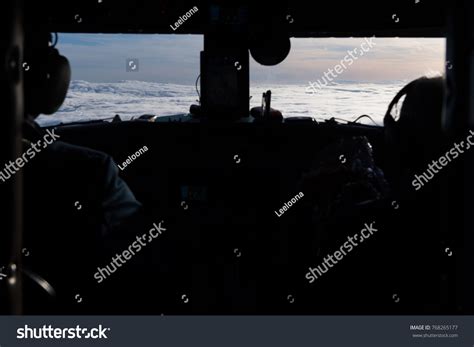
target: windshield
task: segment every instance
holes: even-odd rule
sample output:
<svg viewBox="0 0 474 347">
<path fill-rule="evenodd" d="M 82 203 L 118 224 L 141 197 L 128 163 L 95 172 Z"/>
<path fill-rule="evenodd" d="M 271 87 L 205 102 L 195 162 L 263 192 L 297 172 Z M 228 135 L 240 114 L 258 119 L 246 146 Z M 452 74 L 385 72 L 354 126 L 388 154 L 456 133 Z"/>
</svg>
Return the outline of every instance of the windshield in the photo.
<svg viewBox="0 0 474 347">
<path fill-rule="evenodd" d="M 334 118 L 341 120 L 352 120 L 363 114 L 370 115 L 375 123 L 380 125 L 388 104 L 399 89 L 411 80 L 424 75 L 430 76 L 442 74 L 445 68 L 445 39 L 405 38 L 292 38 L 292 51 L 283 63 L 272 67 L 261 66 L 250 58 L 250 83 L 251 107 L 260 106 L 262 93 L 272 89 L 272 107 L 281 111 L 285 117 L 312 117 L 318 120 Z M 37 121 L 43 126 L 64 123 L 112 118 L 118 114 L 123 119 L 135 118 L 145 114 L 160 116 L 187 114 L 191 105 L 198 103 L 199 91 L 198 77 L 200 72 L 200 52 L 203 48 L 203 37 L 199 35 L 100 34 L 59 34 L 58 50 L 69 59 L 72 69 L 72 82 L 65 102 L 59 111 L 52 116 L 40 116 Z M 367 118 L 363 123 L 372 123 Z"/>
<path fill-rule="evenodd" d="M 57 49 L 70 60 L 72 74 L 72 79 L 66 100 L 60 110 L 52 116 L 41 116 L 36 120 L 44 126 L 61 122 L 65 123 L 113 118 L 117 113 L 123 119 L 129 119 L 146 114 L 165 116 L 188 113 L 190 105 L 197 102 L 198 97 L 195 84 L 200 72 L 200 52 L 203 48 L 203 35 L 161 35 L 139 34 L 59 34 Z"/>
<path fill-rule="evenodd" d="M 269 89 L 272 89 L 272 107 L 281 110 L 286 117 L 310 116 L 319 120 L 328 119 L 333 117 L 340 120 L 351 121 L 364 114 L 370 115 L 376 124 L 381 125 L 389 103 L 400 89 L 410 81 L 419 77 L 442 75 L 445 70 L 445 38 L 380 38 L 299 38 L 291 40 L 292 48 L 286 60 L 274 67 L 264 67 L 253 61 L 251 65 L 252 106 L 260 106 L 262 93 Z M 362 119 L 363 123 L 374 124 L 369 119 Z"/>
</svg>

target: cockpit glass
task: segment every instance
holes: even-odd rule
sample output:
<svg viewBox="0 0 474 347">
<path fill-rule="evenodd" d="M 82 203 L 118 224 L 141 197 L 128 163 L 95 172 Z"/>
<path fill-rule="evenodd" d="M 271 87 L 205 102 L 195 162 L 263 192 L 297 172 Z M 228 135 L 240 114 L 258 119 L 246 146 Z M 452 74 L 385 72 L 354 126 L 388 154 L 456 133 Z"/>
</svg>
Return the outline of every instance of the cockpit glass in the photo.
<svg viewBox="0 0 474 347">
<path fill-rule="evenodd" d="M 36 120 L 43 126 L 59 123 L 111 119 L 117 114 L 124 120 L 138 117 L 145 114 L 160 116 L 187 114 L 191 104 L 196 103 L 199 98 L 196 88 L 196 81 L 200 72 L 200 52 L 203 48 L 203 35 L 111 34 L 78 34 L 60 33 L 57 46 L 61 54 L 67 57 L 71 65 L 72 79 L 66 100 L 59 111 L 51 116 L 42 115 Z"/>
<path fill-rule="evenodd" d="M 410 81 L 422 76 L 435 76 L 444 74 L 445 68 L 452 68 L 449 62 L 445 61 L 445 38 L 386 38 L 369 37 L 365 38 L 291 38 L 292 48 L 288 57 L 281 64 L 271 67 L 265 67 L 251 60 L 250 74 L 251 78 L 251 106 L 260 106 L 262 93 L 272 89 L 272 107 L 282 111 L 285 117 L 312 117 L 319 121 L 332 118 L 342 121 L 352 121 L 362 115 L 368 115 L 373 119 L 363 118 L 359 122 L 381 125 L 389 103 L 398 91 Z"/>
<path fill-rule="evenodd" d="M 359 122 L 381 125 L 388 104 L 398 90 L 408 82 L 418 77 L 442 75 L 446 69 L 451 68 L 450 62 L 445 60 L 445 38 L 386 38 L 369 37 L 365 38 L 291 38 L 292 48 L 288 58 L 277 66 L 268 67 L 260 65 L 250 58 L 250 107 L 261 106 L 263 93 L 272 90 L 271 107 L 280 110 L 284 117 L 312 117 L 319 121 L 332 118 L 338 120 L 351 121 L 362 115 L 370 115 Z M 197 104 L 199 99 L 200 52 L 203 48 L 203 35 L 129 34 L 72 34 L 60 33 L 57 48 L 69 59 L 72 69 L 72 79 L 66 100 L 60 110 L 52 116 L 41 115 L 37 120 L 43 126 L 65 123 L 110 119 L 118 115 L 124 120 L 140 117 L 145 114 L 157 116 L 186 115 L 192 104 Z"/>
</svg>

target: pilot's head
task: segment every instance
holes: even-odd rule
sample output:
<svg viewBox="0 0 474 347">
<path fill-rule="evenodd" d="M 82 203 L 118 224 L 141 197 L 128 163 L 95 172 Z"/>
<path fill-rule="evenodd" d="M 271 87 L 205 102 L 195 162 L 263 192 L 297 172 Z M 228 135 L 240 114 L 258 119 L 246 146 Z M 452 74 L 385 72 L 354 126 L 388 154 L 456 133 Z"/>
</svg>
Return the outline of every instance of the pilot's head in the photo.
<svg viewBox="0 0 474 347">
<path fill-rule="evenodd" d="M 390 104 L 384 119 L 384 124 L 386 129 L 387 137 L 390 146 L 395 148 L 400 155 L 402 164 L 412 168 L 422 167 L 426 165 L 426 160 L 432 160 L 439 150 L 442 133 L 442 115 L 444 95 L 444 77 L 422 77 L 411 82 L 399 91 Z M 395 120 L 394 111 L 404 96 L 400 110 L 398 120 Z"/>
<path fill-rule="evenodd" d="M 25 108 L 27 116 L 36 117 L 40 114 L 52 114 L 60 108 L 65 99 L 70 81 L 71 72 L 69 62 L 64 56 L 60 55 L 58 51 L 55 47 L 57 35 L 54 35 L 40 28 L 31 25 L 25 29 L 25 38 L 24 61 L 23 66 L 24 74 Z"/>
</svg>

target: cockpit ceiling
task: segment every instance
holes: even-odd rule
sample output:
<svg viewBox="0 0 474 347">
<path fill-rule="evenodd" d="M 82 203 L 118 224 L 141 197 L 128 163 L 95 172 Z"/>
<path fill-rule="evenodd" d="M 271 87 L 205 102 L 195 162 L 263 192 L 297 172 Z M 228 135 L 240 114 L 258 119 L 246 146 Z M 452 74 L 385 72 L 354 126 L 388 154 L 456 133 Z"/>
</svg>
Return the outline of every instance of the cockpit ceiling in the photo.
<svg viewBox="0 0 474 347">
<path fill-rule="evenodd" d="M 228 1 L 211 1 L 223 6 L 240 9 L 243 16 L 238 19 L 229 15 L 227 20 L 240 22 L 244 18 L 248 18 L 252 21 L 258 21 L 270 16 L 281 19 L 276 25 L 286 26 L 291 36 L 297 37 L 360 36 L 374 35 L 391 37 L 396 36 L 405 37 L 440 37 L 445 35 L 446 17 L 448 10 L 448 1 L 443 3 L 425 0 L 343 1 L 296 0 L 288 1 Z M 48 0 L 44 1 L 26 0 L 28 15 L 36 17 L 42 13 L 42 18 L 46 18 L 51 31 L 93 33 L 160 33 L 183 34 L 203 34 L 207 29 L 210 1 L 168 0 L 159 1 L 145 0 Z M 177 30 L 173 30 L 172 25 L 182 16 L 196 6 L 200 11 Z"/>
</svg>

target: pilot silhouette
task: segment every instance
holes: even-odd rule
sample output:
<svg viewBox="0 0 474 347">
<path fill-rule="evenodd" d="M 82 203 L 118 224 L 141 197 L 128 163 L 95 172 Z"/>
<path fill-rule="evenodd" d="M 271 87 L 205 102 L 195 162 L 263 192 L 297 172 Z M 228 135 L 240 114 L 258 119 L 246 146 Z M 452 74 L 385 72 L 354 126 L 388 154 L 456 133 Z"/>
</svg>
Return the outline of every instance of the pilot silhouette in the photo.
<svg viewBox="0 0 474 347">
<path fill-rule="evenodd" d="M 110 156 L 102 152 L 83 147 L 62 142 L 55 129 L 43 129 L 34 121 L 39 114 L 52 114 L 57 111 L 65 99 L 70 81 L 71 72 L 68 60 L 58 52 L 49 32 L 31 24 L 25 33 L 25 45 L 24 60 L 29 68 L 24 70 L 24 83 L 25 109 L 23 151 L 22 157 L 24 180 L 24 245 L 34 255 L 25 260 L 26 265 L 33 271 L 47 280 L 55 288 L 57 295 L 63 298 L 58 300 L 62 309 L 67 310 L 63 304 L 70 297 L 74 297 L 74 288 L 80 283 L 85 287 L 85 279 L 92 276 L 110 240 L 114 241 L 114 236 L 129 228 L 141 211 L 141 205 L 127 185 L 119 176 L 118 167 Z M 42 299 L 35 298 L 33 306 L 37 308 Z M 40 313 L 51 312 L 48 307 L 38 309 Z"/>
</svg>

